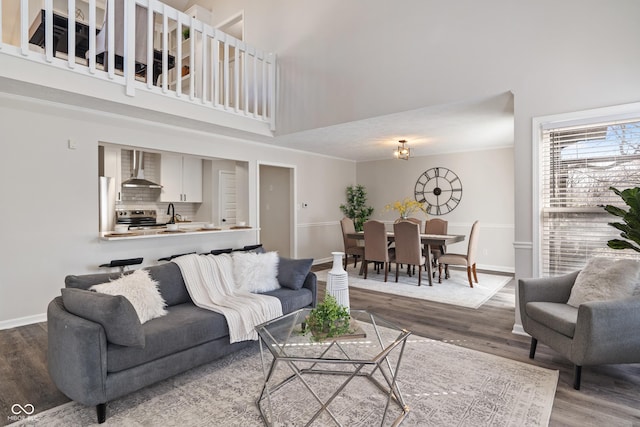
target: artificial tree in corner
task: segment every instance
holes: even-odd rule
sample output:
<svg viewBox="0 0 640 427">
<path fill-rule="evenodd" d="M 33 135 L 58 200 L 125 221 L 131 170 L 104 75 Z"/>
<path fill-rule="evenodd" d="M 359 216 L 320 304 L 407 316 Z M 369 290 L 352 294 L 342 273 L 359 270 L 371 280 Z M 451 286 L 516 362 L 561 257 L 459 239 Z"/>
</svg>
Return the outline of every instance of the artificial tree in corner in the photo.
<svg viewBox="0 0 640 427">
<path fill-rule="evenodd" d="M 347 203 L 339 205 L 341 210 L 345 216 L 353 220 L 356 231 L 363 231 L 363 224 L 369 219 L 373 212 L 374 208 L 366 205 L 367 196 L 365 188 L 363 185 L 356 185 L 354 186 L 347 186 L 346 191 Z"/>
<path fill-rule="evenodd" d="M 625 223 L 616 222 L 607 224 L 621 231 L 620 235 L 624 240 L 616 239 L 608 240 L 607 246 L 613 249 L 631 249 L 640 253 L 640 187 L 631 188 L 620 191 L 613 187 L 609 188 L 624 200 L 629 207 L 628 211 L 612 205 L 605 206 L 605 210 L 611 214 L 621 218 Z"/>
</svg>

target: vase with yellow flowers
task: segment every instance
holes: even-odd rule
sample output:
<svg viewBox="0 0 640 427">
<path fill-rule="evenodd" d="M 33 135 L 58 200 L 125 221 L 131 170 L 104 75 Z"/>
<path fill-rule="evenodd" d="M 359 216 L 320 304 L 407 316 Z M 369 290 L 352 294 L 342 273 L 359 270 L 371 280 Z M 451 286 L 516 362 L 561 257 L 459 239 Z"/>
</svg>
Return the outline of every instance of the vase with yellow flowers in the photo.
<svg viewBox="0 0 640 427">
<path fill-rule="evenodd" d="M 404 219 L 408 218 L 410 215 L 416 212 L 421 211 L 426 214 L 424 203 L 421 203 L 414 199 L 409 197 L 405 197 L 402 201 L 396 201 L 392 203 L 385 205 L 385 210 L 394 210 L 399 212 L 401 218 Z"/>
</svg>

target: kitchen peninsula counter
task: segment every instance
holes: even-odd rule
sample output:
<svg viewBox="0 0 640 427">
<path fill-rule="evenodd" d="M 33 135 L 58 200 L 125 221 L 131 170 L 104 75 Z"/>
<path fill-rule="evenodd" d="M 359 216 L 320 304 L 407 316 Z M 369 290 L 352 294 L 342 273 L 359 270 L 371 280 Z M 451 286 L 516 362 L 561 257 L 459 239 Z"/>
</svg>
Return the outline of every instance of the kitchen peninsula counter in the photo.
<svg viewBox="0 0 640 427">
<path fill-rule="evenodd" d="M 169 231 L 165 229 L 156 229 L 134 230 L 124 233 L 117 233 L 112 231 L 100 233 L 100 239 L 108 241 L 114 241 L 131 240 L 153 238 L 169 238 L 179 236 L 201 235 L 214 234 L 222 234 L 252 231 L 258 231 L 258 228 L 248 227 L 241 227 L 231 227 L 208 229 L 197 227 L 186 227 L 177 231 Z"/>
</svg>

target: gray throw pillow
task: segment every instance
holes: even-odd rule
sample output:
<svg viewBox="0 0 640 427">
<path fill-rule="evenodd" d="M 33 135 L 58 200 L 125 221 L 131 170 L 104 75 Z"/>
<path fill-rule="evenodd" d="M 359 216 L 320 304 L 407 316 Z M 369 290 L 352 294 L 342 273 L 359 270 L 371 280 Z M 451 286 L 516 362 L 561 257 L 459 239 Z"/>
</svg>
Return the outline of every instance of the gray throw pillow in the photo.
<svg viewBox="0 0 640 427">
<path fill-rule="evenodd" d="M 118 295 L 114 296 L 87 290 L 64 288 L 61 290 L 64 307 L 68 312 L 103 325 L 108 342 L 124 346 L 139 347 L 145 347 L 145 338 L 139 318 L 132 304 L 124 296 Z"/>
<path fill-rule="evenodd" d="M 299 290 L 303 287 L 306 277 L 310 271 L 313 259 L 292 259 L 280 257 L 278 267 L 278 280 L 281 286 L 284 287 L 295 290 Z"/>
</svg>

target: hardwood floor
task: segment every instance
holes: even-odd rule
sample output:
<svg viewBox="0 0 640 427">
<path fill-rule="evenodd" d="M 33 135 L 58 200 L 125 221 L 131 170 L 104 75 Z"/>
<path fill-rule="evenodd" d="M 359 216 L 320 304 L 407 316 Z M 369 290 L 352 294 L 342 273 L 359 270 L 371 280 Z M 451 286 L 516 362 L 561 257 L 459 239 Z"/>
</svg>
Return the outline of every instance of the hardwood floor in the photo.
<svg viewBox="0 0 640 427">
<path fill-rule="evenodd" d="M 544 344 L 539 344 L 535 360 L 529 360 L 529 338 L 510 333 L 514 324 L 515 296 L 515 284 L 513 280 L 479 309 L 471 309 L 419 300 L 363 291 L 355 288 L 350 288 L 350 301 L 353 308 L 371 310 L 419 335 L 448 342 L 452 344 L 559 371 L 560 375 L 550 425 L 557 426 L 640 426 L 640 364 L 626 365 L 609 365 L 583 368 L 581 391 L 572 389 L 573 366 Z M 12 404 L 34 404 L 35 414 L 69 401 L 50 381 L 46 367 L 46 323 L 41 323 L 0 331 L 0 425 L 8 424 Z M 314 272 L 331 266 L 326 264 L 314 266 Z M 320 282 L 319 295 L 324 295 L 324 284 Z"/>
</svg>

